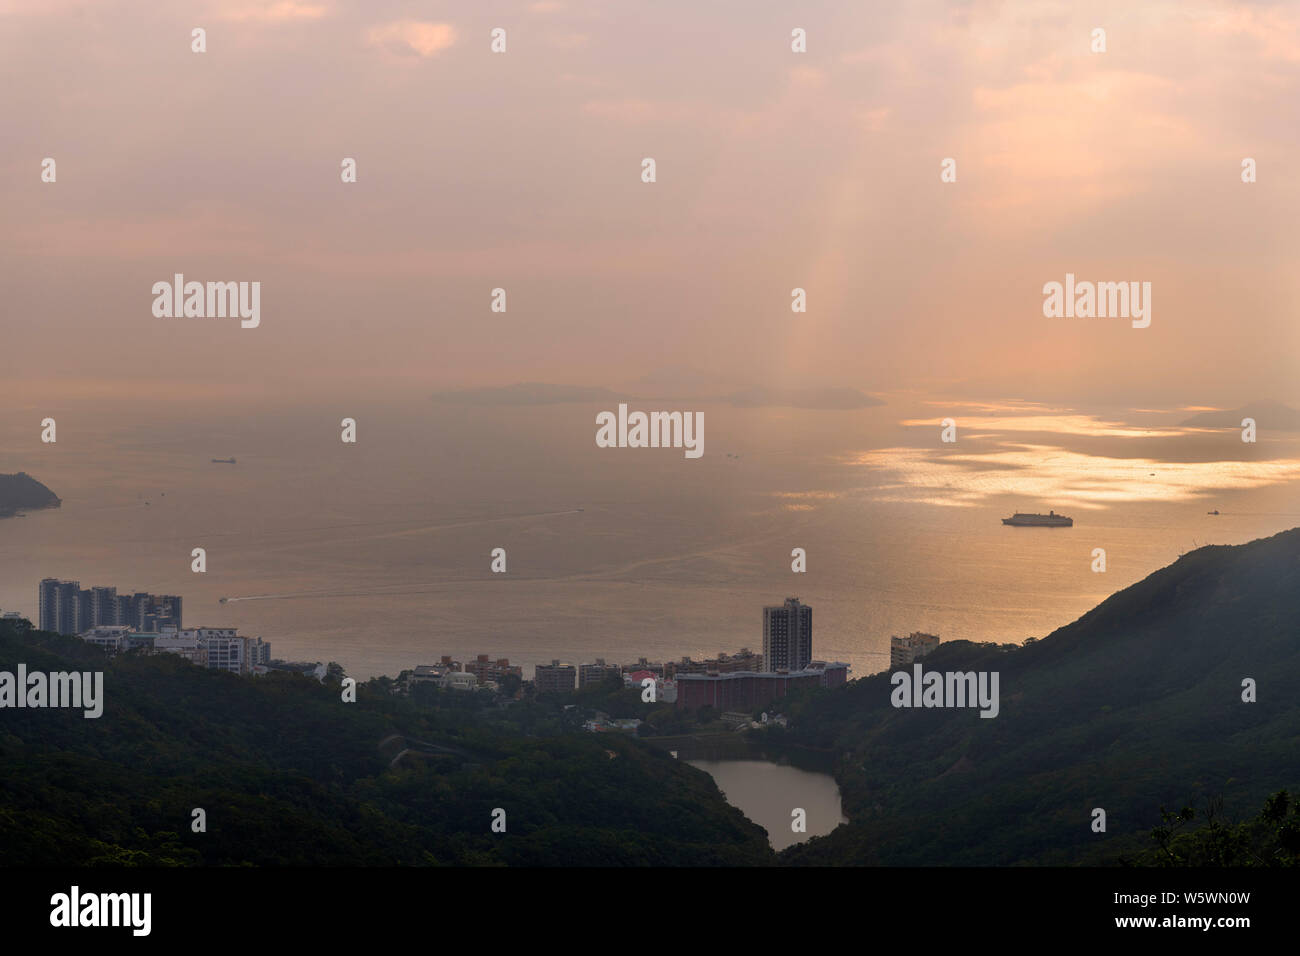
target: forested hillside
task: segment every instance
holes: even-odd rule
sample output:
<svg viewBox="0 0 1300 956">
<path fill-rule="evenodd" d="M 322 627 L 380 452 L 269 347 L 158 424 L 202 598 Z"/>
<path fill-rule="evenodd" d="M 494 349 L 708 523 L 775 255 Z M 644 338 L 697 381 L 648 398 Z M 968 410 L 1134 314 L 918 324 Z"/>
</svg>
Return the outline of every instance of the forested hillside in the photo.
<svg viewBox="0 0 1300 956">
<path fill-rule="evenodd" d="M 850 825 L 783 853 L 783 862 L 933 865 L 1112 863 L 1150 848 L 1162 807 L 1202 806 L 1222 798 L 1224 819 L 1252 818 L 1272 793 L 1300 784 L 1300 528 L 1240 546 L 1203 547 L 1103 602 L 1079 620 L 1026 647 L 945 643 L 923 661 L 926 670 L 1000 672 L 1000 714 L 983 720 L 975 710 L 893 708 L 887 673 L 851 683 L 843 692 L 816 694 L 790 706 L 793 742 L 834 749 Z M 1092 832 L 1093 809 L 1106 810 L 1106 833 Z M 1245 678 L 1257 682 L 1257 702 L 1242 702 Z"/>
<path fill-rule="evenodd" d="M 0 626 L 0 670 L 103 670 L 105 703 L 102 718 L 86 720 L 80 710 L 0 709 L 0 865 L 83 864 L 177 864 L 340 865 L 344 864 L 673 865 L 765 864 L 775 861 L 763 831 L 726 803 L 710 777 L 661 752 L 613 735 L 571 734 L 536 737 L 439 704 L 392 697 L 381 682 L 361 686 L 357 703 L 343 703 L 338 685 L 285 674 L 250 679 L 202 669 L 170 655 L 108 657 L 75 638 L 46 634 L 7 622 Z M 407 757 L 391 768 L 394 746 L 378 746 L 397 732 L 455 752 Z M 191 810 L 206 810 L 207 833 L 191 833 Z M 491 833 L 492 811 L 506 810 L 506 833 Z"/>
</svg>

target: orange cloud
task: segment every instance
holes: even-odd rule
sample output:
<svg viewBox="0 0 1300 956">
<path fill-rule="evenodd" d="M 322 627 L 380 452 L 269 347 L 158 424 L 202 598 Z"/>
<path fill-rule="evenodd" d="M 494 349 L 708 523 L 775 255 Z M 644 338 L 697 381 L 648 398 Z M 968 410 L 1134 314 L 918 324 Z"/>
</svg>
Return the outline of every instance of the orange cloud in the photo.
<svg viewBox="0 0 1300 956">
<path fill-rule="evenodd" d="M 406 57 L 413 53 L 422 58 L 432 57 L 455 43 L 457 34 L 451 24 L 408 20 L 384 23 L 371 28 L 368 34 L 368 45 L 379 48 L 396 55 Z"/>
<path fill-rule="evenodd" d="M 233 5 L 221 5 L 215 13 L 218 19 L 240 22 L 250 21 L 265 22 L 281 22 L 319 19 L 327 15 L 328 9 L 325 5 L 289 0 L 253 0 L 253 2 L 244 2 Z"/>
</svg>

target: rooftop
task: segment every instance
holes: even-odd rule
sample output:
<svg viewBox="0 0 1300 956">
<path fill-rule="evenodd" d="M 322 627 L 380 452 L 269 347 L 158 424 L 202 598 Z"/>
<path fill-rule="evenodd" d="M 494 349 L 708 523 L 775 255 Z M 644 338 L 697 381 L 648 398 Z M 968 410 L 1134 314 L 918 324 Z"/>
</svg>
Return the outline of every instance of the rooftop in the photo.
<svg viewBox="0 0 1300 956">
<path fill-rule="evenodd" d="M 850 665 L 845 662 L 813 662 L 821 665 L 800 670 L 792 671 L 741 671 L 720 673 L 716 672 L 711 672 L 707 674 L 678 674 L 677 681 L 726 680 L 759 677 L 791 677 L 820 676 L 825 670 L 834 669 L 848 669 Z"/>
</svg>

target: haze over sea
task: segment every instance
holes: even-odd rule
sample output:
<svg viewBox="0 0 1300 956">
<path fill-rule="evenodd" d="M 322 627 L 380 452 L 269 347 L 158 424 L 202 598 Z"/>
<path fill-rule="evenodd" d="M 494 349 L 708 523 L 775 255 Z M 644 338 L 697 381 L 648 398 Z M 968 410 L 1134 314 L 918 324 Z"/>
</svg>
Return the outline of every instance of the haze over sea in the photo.
<svg viewBox="0 0 1300 956">
<path fill-rule="evenodd" d="M 0 421 L 0 472 L 27 471 L 64 498 L 62 508 L 0 521 L 0 607 L 36 618 L 37 582 L 45 576 L 183 596 L 186 625 L 232 626 L 269 640 L 278 659 L 337 661 L 359 679 L 482 652 L 531 667 L 538 662 L 695 658 L 761 646 L 761 607 L 794 595 L 814 607 L 814 657 L 849 662 L 858 677 L 886 667 L 890 634 L 924 630 L 952 639 L 1011 642 L 1043 636 L 1198 545 L 1240 543 L 1300 524 L 1300 434 L 1261 427 L 1258 445 L 1242 444 L 1239 429 L 1176 428 L 1192 411 L 1059 408 L 1016 402 L 973 404 L 892 393 L 881 407 L 838 411 L 628 399 L 632 408 L 705 411 L 704 456 L 688 461 L 679 449 L 603 449 L 595 447 L 595 415 L 609 404 L 467 406 L 432 403 L 426 394 L 401 403 L 301 408 L 154 403 L 127 406 L 71 399 L 65 407 L 20 410 Z M 1075 517 L 1071 529 L 1005 528 L 999 520 L 1013 512 L 1051 509 Z M 46 414 L 58 420 L 58 443 L 42 446 L 36 424 Z M 358 420 L 358 444 L 341 443 L 339 421 L 347 415 Z M 193 547 L 207 548 L 208 573 L 189 571 Z M 939 421 L 957 419 L 958 442 L 941 444 Z M 508 573 L 490 573 L 490 551 L 507 549 Z M 807 550 L 808 573 L 791 573 L 791 549 Z M 1093 548 L 1106 549 L 1107 571 L 1092 573 Z"/>
</svg>

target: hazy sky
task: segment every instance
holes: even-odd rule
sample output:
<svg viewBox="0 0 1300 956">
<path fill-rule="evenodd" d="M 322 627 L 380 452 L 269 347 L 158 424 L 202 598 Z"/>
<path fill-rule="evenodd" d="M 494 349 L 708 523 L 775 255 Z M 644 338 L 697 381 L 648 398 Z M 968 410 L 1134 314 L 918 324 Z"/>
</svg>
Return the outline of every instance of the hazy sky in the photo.
<svg viewBox="0 0 1300 956">
<path fill-rule="evenodd" d="M 1255 399 L 1300 402 L 1300 184 L 1300 5 L 1293 2 L 765 2 L 761 0 L 354 2 L 299 0 L 163 3 L 0 0 L 0 389 L 11 396 L 253 397 L 266 403 L 531 381 L 618 385 L 661 366 L 687 366 L 728 381 L 1059 401 L 1236 406 Z M 189 279 L 261 281 L 261 327 L 241 330 L 237 319 L 154 318 L 151 285 L 179 271 Z M 1127 320 L 1044 318 L 1042 285 L 1069 272 L 1084 280 L 1152 282 L 1152 325 L 1135 330 Z M 507 289 L 508 313 L 488 310 L 493 287 Z M 790 290 L 807 289 L 808 313 L 791 313 Z M 1241 183 L 1242 158 L 1258 161 L 1258 183 Z M 358 182 L 340 182 L 342 158 L 357 159 Z M 507 30 L 507 53 L 490 52 L 492 28 Z M 1093 27 L 1106 29 L 1106 53 L 1089 52 Z M 641 182 L 642 158 L 657 160 L 657 183 Z M 957 182 L 939 181 L 944 157 L 957 160 Z M 190 52 L 193 27 L 206 29 L 207 52 Z M 793 28 L 807 30 L 807 53 L 791 52 Z M 41 182 L 43 158 L 57 160 L 57 183 Z"/>
</svg>

